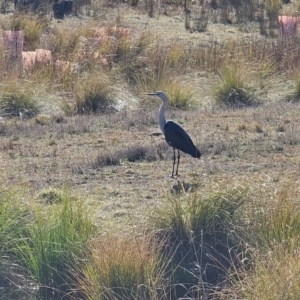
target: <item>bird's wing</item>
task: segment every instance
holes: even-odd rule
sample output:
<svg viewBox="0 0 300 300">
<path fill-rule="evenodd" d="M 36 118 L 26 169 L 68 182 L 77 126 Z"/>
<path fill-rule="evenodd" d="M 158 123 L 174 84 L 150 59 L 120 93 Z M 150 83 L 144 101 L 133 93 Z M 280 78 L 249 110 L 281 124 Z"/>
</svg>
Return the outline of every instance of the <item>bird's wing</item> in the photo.
<svg viewBox="0 0 300 300">
<path fill-rule="evenodd" d="M 169 145 L 173 147 L 182 151 L 190 154 L 192 152 L 190 151 L 195 151 L 195 147 L 191 139 L 184 129 L 179 125 L 176 123 L 172 121 L 168 121 L 165 126 L 164 128 L 165 138 Z"/>
</svg>

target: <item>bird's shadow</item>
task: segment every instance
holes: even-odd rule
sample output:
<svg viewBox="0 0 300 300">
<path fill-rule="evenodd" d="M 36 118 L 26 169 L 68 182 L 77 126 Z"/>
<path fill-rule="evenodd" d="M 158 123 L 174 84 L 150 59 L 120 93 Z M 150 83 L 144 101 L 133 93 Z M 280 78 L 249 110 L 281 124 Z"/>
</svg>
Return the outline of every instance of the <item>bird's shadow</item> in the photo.
<svg viewBox="0 0 300 300">
<path fill-rule="evenodd" d="M 190 183 L 183 181 L 177 180 L 177 184 L 176 184 L 171 187 L 171 193 L 174 194 L 178 195 L 184 193 L 184 194 L 188 193 L 192 193 L 196 191 L 198 186 L 198 184 L 196 183 Z"/>
</svg>

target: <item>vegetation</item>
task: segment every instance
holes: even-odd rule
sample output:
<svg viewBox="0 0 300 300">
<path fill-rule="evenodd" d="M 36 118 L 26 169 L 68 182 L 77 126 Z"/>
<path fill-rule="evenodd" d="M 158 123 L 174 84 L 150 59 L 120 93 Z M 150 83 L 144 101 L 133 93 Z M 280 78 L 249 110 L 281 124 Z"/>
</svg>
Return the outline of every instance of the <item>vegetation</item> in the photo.
<svg viewBox="0 0 300 300">
<path fill-rule="evenodd" d="M 259 102 L 255 98 L 254 92 L 251 92 L 250 88 L 247 88 L 245 83 L 243 81 L 240 74 L 236 70 L 232 70 L 228 67 L 225 67 L 221 72 L 221 81 L 220 85 L 215 88 L 215 94 L 216 100 L 219 104 L 223 104 L 230 107 L 238 107 L 249 106 L 257 104 Z"/>
<path fill-rule="evenodd" d="M 127 2 L 75 0 L 73 15 L 62 20 L 51 19 L 49 1 L 41 1 L 42 7 L 34 11 L 21 8 L 13 13 L 0 15 L 0 27 L 5 30 L 25 30 L 24 51 L 30 53 L 38 49 L 52 51 L 48 58 L 37 57 L 28 61 L 1 42 L 0 50 L 0 168 L 0 299 L 112 299 L 160 300 L 167 299 L 299 299 L 299 233 L 300 225 L 298 169 L 300 137 L 299 124 L 299 39 L 297 34 L 287 37 L 280 35 L 277 16 L 283 14 L 298 16 L 300 1 L 255 0 L 205 1 L 131 1 Z M 145 94 L 164 90 L 170 99 L 166 117 L 176 121 L 186 129 L 201 152 L 200 161 L 182 153 L 180 178 L 170 180 L 174 152 L 165 141 L 158 127 L 157 113 L 160 103 Z M 2 12 L 10 12 L 9 2 L 2 3 Z"/>
<path fill-rule="evenodd" d="M 7 83 L 3 88 L 0 100 L 0 113 L 2 116 L 15 117 L 13 116 L 28 117 L 32 117 L 36 115 L 39 111 L 39 106 L 37 102 L 34 98 L 33 92 L 27 87 L 20 87 L 16 81 L 12 83 Z"/>
</svg>

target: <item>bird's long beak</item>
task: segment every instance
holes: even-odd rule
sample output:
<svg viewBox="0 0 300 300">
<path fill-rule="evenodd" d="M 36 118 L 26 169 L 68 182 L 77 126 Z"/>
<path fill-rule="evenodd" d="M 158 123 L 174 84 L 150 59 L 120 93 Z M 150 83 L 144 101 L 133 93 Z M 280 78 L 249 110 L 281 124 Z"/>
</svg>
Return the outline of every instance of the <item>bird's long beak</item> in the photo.
<svg viewBox="0 0 300 300">
<path fill-rule="evenodd" d="M 157 95 L 154 93 L 147 93 L 147 95 L 153 96 Z"/>
</svg>

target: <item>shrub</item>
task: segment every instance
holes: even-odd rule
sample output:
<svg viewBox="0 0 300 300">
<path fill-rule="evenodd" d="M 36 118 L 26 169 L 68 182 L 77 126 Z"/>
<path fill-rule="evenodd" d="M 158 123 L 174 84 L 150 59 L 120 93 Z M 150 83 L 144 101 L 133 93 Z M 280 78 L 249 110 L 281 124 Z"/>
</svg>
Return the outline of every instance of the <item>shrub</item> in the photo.
<svg viewBox="0 0 300 300">
<path fill-rule="evenodd" d="M 98 155 L 94 162 L 92 164 L 93 167 L 96 168 L 100 167 L 113 166 L 120 165 L 120 161 L 122 157 L 119 154 L 119 152 L 114 153 L 110 153 L 106 152 L 108 153 L 103 153 Z"/>
<path fill-rule="evenodd" d="M 156 159 L 155 150 L 154 152 L 153 148 L 140 145 L 133 145 L 128 148 L 123 150 L 121 153 L 121 155 L 125 158 L 127 158 L 129 162 L 133 162 L 145 160 L 149 162 L 151 161 L 155 161 Z"/>
</svg>

